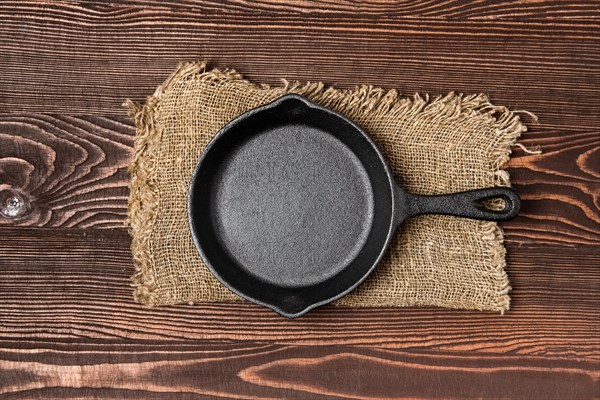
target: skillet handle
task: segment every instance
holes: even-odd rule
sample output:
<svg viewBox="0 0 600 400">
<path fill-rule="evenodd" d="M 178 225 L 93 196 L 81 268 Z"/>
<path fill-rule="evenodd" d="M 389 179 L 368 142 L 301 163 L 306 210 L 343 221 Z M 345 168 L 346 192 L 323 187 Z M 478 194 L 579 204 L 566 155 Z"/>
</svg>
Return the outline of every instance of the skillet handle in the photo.
<svg viewBox="0 0 600 400">
<path fill-rule="evenodd" d="M 514 189 L 505 187 L 493 187 L 462 192 L 444 195 L 422 196 L 407 193 L 407 211 L 408 217 L 425 214 L 441 214 L 465 217 L 482 220 L 504 221 L 516 217 L 520 209 L 520 199 L 517 193 Z M 486 207 L 482 204 L 482 201 L 496 199 L 496 198 L 503 199 L 505 203 L 504 209 L 500 210 L 493 210 Z"/>
</svg>

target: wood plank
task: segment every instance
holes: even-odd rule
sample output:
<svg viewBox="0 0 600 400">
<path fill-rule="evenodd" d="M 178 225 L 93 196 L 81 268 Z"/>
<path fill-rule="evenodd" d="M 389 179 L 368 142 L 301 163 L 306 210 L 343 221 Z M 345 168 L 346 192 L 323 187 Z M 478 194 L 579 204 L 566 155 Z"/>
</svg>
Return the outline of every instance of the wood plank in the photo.
<svg viewBox="0 0 600 400">
<path fill-rule="evenodd" d="M 455 91 L 470 93 L 486 92 L 498 103 L 535 112 L 548 124 L 592 128 L 600 124 L 597 110 L 600 106 L 597 89 L 600 84 L 600 28 L 592 19 L 558 19 L 549 24 L 544 20 L 480 19 L 412 18 L 370 15 L 366 12 L 316 14 L 309 16 L 292 12 L 263 13 L 226 7 L 218 10 L 173 5 L 169 8 L 147 8 L 140 6 L 99 6 L 93 3 L 48 3 L 41 7 L 35 2 L 4 2 L 0 8 L 0 47 L 1 59 L 0 112 L 28 111 L 49 113 L 105 115 L 123 113 L 121 105 L 125 98 L 143 99 L 172 72 L 178 62 L 208 58 L 218 67 L 234 67 L 253 80 L 275 83 L 281 78 L 324 81 L 344 88 L 364 83 L 399 89 L 408 94 L 419 92 L 435 95 Z M 594 16 L 597 8 L 589 6 L 585 10 Z"/>
<path fill-rule="evenodd" d="M 523 201 L 520 217 L 503 225 L 510 243 L 562 243 L 567 245 L 582 244 L 600 244 L 600 129 L 565 131 L 557 127 L 543 125 L 530 125 L 530 132 L 525 133 L 521 143 L 527 146 L 539 146 L 544 153 L 538 156 L 525 156 L 518 149 L 514 149 L 514 155 L 507 165 L 507 169 L 511 176 L 511 182 L 521 195 Z"/>
<path fill-rule="evenodd" d="M 600 345 L 597 334 L 600 329 L 600 276 L 598 272 L 600 257 L 596 246 L 557 247 L 509 246 L 509 272 L 513 289 L 511 310 L 504 315 L 432 308 L 380 309 L 357 309 L 329 306 L 318 309 L 299 319 L 287 320 L 264 308 L 247 303 L 187 305 L 149 309 L 133 302 L 129 277 L 133 271 L 128 235 L 122 230 L 72 230 L 5 228 L 0 231 L 0 337 L 6 340 L 18 340 L 42 338 L 46 340 L 97 339 L 174 340 L 241 340 L 312 345 L 348 344 L 437 351 L 462 351 L 600 359 Z"/>
<path fill-rule="evenodd" d="M 2 340 L 0 344 L 0 393 L 3 399 L 40 398 L 68 398 L 77 397 L 145 399 L 150 398 L 186 399 L 199 397 L 203 398 L 304 399 L 336 399 L 340 397 L 358 399 L 407 398 L 496 398 L 591 399 L 598 395 L 599 362 L 574 359 L 513 355 L 474 354 L 467 352 L 436 352 L 338 346 L 292 346 L 255 343 L 220 343 L 201 341 L 181 342 L 96 341 L 54 342 L 30 340 L 14 342 Z"/>
<path fill-rule="evenodd" d="M 521 20 L 538 19 L 600 19 L 600 11 L 594 1 L 574 1 L 539 0 L 526 2 L 510 0 L 467 2 L 460 0 L 430 1 L 383 0 L 373 1 L 363 1 L 341 0 L 334 2 L 323 0 L 302 1 L 270 0 L 257 0 L 253 1 L 241 0 L 128 0 L 118 2 L 112 1 L 102 2 L 103 6 L 140 6 L 158 8 L 169 8 L 175 11 L 180 10 L 182 6 L 217 12 L 226 9 L 238 12 L 267 13 L 291 13 L 306 14 L 310 16 L 320 15 L 360 13 L 374 17 L 431 18 L 443 18 L 455 20 L 474 19 L 517 19 Z M 62 3 L 80 4 L 81 0 L 63 0 Z M 46 5 L 48 1 L 40 0 L 39 4 Z"/>
<path fill-rule="evenodd" d="M 132 151 L 134 128 L 126 117 L 70 116 L 13 113 L 0 115 L 0 190 L 9 188 L 29 201 L 32 206 L 30 214 L 18 221 L 0 217 L 0 226 L 27 226 L 65 228 L 108 228 L 123 227 L 126 214 L 129 177 L 126 170 Z M 564 129 L 552 126 L 534 124 L 525 136 L 524 144 L 541 147 L 545 152 L 540 156 L 528 156 L 517 148 L 509 167 L 513 183 L 524 199 L 521 217 L 503 225 L 511 243 L 544 243 L 572 245 L 581 244 L 600 244 L 600 162 L 600 135 L 597 129 Z"/>
</svg>

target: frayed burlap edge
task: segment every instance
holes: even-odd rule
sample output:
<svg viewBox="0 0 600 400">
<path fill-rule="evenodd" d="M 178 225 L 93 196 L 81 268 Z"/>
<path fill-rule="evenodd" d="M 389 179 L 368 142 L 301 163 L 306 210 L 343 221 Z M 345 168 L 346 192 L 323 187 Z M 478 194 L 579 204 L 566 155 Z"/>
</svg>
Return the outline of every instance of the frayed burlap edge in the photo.
<svg viewBox="0 0 600 400">
<path fill-rule="evenodd" d="M 157 150 L 161 141 L 162 132 L 159 123 L 161 97 L 167 92 L 174 81 L 193 79 L 205 81 L 238 80 L 254 87 L 275 90 L 281 94 L 292 93 L 303 95 L 324 106 L 335 105 L 351 118 L 358 113 L 384 113 L 399 118 L 411 117 L 431 121 L 453 119 L 476 118 L 493 126 L 502 139 L 495 152 L 491 167 L 494 172 L 494 180 L 497 187 L 510 185 L 508 172 L 500 168 L 509 160 L 512 148 L 521 134 L 527 130 L 521 122 L 517 111 L 511 111 L 505 107 L 492 105 L 485 94 L 467 96 L 453 93 L 432 99 L 416 94 L 410 98 L 401 98 L 396 90 L 385 90 L 364 85 L 351 90 L 340 90 L 332 87 L 326 88 L 323 83 L 304 83 L 283 81 L 283 86 L 274 88 L 264 84 L 257 85 L 247 81 L 234 70 L 207 69 L 207 62 L 181 63 L 177 70 L 142 104 L 127 100 L 124 104 L 136 126 L 136 136 L 134 144 L 134 155 L 128 170 L 131 175 L 127 222 L 132 234 L 132 249 L 136 272 L 132 278 L 135 300 L 149 306 L 157 305 L 155 293 L 156 286 L 152 272 L 153 264 L 151 242 L 154 221 L 157 215 L 156 168 L 159 155 Z M 503 282 L 496 294 L 498 299 L 494 311 L 503 313 L 510 308 L 510 298 L 508 294 L 511 289 L 505 269 L 506 265 L 503 232 L 495 222 L 486 222 L 482 239 L 490 243 L 494 256 L 493 267 Z"/>
</svg>

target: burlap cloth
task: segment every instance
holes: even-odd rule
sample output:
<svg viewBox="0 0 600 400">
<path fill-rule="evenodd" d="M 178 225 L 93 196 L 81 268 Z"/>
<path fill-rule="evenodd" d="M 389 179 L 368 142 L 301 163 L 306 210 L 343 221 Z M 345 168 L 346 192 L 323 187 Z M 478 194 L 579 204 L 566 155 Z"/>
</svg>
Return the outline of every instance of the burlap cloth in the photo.
<svg viewBox="0 0 600 400">
<path fill-rule="evenodd" d="M 189 63 L 183 65 L 142 105 L 129 101 L 125 102 L 137 127 L 134 158 L 131 164 L 131 191 L 128 219 L 133 240 L 135 300 L 150 306 L 197 302 L 242 301 L 218 281 L 203 264 L 193 243 L 187 223 L 186 199 L 189 179 L 200 154 L 211 138 L 225 123 L 242 113 L 291 92 L 297 93 L 347 116 L 368 132 L 380 146 L 399 182 L 411 191 L 420 194 L 437 194 L 508 184 L 508 174 L 499 168 L 509 159 L 511 146 L 526 129 L 517 115 L 505 108 L 492 105 L 485 95 L 449 95 L 433 99 L 426 96 L 400 97 L 396 91 L 363 86 L 350 90 L 327 89 L 322 83 L 290 84 L 274 87 L 250 83 L 233 70 L 208 70 L 205 63 Z M 373 275 L 350 294 L 338 300 L 335 304 L 350 306 L 403 306 L 422 305 L 504 312 L 509 308 L 509 283 L 505 270 L 505 252 L 502 232 L 496 223 L 448 216 L 422 216 L 407 221 Z"/>
</svg>

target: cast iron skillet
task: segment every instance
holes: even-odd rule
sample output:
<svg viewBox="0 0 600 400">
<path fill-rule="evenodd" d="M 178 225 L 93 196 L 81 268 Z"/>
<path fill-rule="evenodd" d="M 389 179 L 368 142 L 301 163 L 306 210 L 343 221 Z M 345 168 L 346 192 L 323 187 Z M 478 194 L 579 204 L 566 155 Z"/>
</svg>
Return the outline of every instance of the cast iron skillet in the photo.
<svg viewBox="0 0 600 400">
<path fill-rule="evenodd" d="M 496 187 L 438 196 L 418 196 L 407 192 L 398 185 L 381 153 L 366 133 L 345 117 L 329 109 L 317 105 L 298 95 L 290 94 L 238 117 L 222 128 L 210 142 L 199 161 L 190 183 L 188 211 L 192 236 L 202 258 L 214 275 L 228 288 L 242 297 L 268 307 L 287 317 L 298 317 L 313 308 L 330 302 L 350 292 L 370 274 L 382 257 L 393 235 L 405 219 L 421 214 L 434 213 L 497 221 L 511 219 L 517 215 L 521 201 L 513 189 Z M 482 205 L 481 200 L 503 198 L 506 205 L 502 211 L 492 211 Z"/>
</svg>

